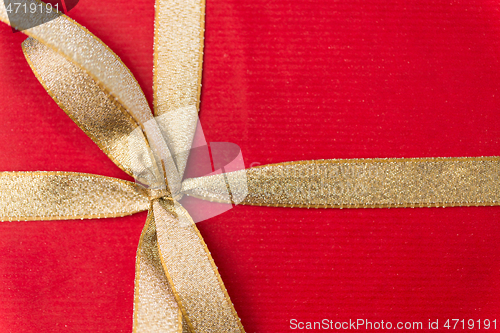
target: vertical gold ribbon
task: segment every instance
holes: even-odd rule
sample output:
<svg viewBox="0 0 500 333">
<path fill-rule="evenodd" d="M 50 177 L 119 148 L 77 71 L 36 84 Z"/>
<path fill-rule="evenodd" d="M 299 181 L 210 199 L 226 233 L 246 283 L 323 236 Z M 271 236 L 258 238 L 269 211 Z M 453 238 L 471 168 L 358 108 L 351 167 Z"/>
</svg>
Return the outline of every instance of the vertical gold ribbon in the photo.
<svg viewBox="0 0 500 333">
<path fill-rule="evenodd" d="M 141 235 L 137 251 L 134 300 L 134 317 L 133 332 L 183 332 L 183 327 L 182 314 L 173 293 L 168 280 L 165 274 L 158 248 L 157 233 L 155 219 L 152 210 L 150 208 L 147 220 Z"/>
<path fill-rule="evenodd" d="M 184 172 L 197 124 L 200 99 L 201 87 L 204 35 L 205 0 L 155 0 L 154 76 L 154 112 L 158 123 L 173 154 L 180 174 Z"/>
</svg>

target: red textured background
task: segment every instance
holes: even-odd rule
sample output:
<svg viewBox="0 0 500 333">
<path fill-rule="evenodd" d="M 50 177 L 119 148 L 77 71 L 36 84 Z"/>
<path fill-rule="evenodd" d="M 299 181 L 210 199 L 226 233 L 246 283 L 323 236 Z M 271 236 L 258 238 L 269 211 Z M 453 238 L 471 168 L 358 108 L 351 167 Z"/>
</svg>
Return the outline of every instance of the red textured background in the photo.
<svg viewBox="0 0 500 333">
<path fill-rule="evenodd" d="M 499 1 L 289 0 L 207 0 L 206 37 L 201 113 L 201 118 L 208 141 L 231 141 L 241 146 L 246 166 L 306 159 L 339 158 L 461 156 L 500 155 L 500 5 Z M 423 321 L 452 318 L 500 320 L 500 207 L 432 209 L 357 209 L 332 210 L 239 207 L 198 225 L 212 253 L 247 332 L 290 332 L 289 319 L 303 321 L 365 319 L 376 321 Z M 0 332 L 131 332 L 135 251 L 146 213 L 129 217 L 103 220 L 0 223 Z M 25 36 L 0 23 L 0 171 L 55 170 L 85 172 L 128 179 L 70 120 L 47 95 L 30 70 L 19 47 Z M 134 73 L 151 103 L 152 99 L 152 58 L 154 1 L 82 0 L 70 15 L 108 44 Z"/>
</svg>

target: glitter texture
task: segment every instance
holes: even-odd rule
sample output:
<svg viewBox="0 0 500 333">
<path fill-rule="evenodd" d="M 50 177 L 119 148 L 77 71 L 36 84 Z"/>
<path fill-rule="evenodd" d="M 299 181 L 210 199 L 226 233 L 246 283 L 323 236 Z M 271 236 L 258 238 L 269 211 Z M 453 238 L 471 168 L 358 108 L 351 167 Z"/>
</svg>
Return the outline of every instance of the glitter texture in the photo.
<svg viewBox="0 0 500 333">
<path fill-rule="evenodd" d="M 241 203 L 247 205 L 316 208 L 373 208 L 396 207 L 441 207 L 464 206 L 492 206 L 500 204 L 500 157 L 473 157 L 467 158 L 366 159 L 301 161 L 262 166 L 227 174 L 232 176 L 231 190 L 233 197 L 248 188 L 248 194 Z M 183 192 L 198 198 L 218 202 L 229 203 L 223 174 L 205 177 L 185 180 L 183 184 Z"/>
</svg>

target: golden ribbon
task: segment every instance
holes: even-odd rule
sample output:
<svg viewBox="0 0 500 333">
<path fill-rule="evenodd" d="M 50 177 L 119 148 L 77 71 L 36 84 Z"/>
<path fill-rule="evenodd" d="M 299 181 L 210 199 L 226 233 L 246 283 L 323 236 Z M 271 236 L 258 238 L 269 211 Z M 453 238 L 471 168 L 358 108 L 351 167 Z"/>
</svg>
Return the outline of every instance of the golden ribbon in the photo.
<svg viewBox="0 0 500 333">
<path fill-rule="evenodd" d="M 236 198 L 243 204 L 288 207 L 336 208 L 471 206 L 500 205 L 500 157 L 328 160 L 289 162 L 181 181 L 197 125 L 201 80 L 204 22 L 204 0 L 156 0 L 154 60 L 154 117 L 135 78 L 115 54 L 96 37 L 68 17 L 55 14 L 51 21 L 24 31 L 30 37 L 22 44 L 25 56 L 36 76 L 55 101 L 118 166 L 136 179 L 137 183 L 102 176 L 67 172 L 0 172 L 0 219 L 9 221 L 75 219 L 117 217 L 148 210 L 149 214 L 141 236 L 137 253 L 134 308 L 134 332 L 245 332 L 203 239 L 189 214 L 177 201 L 184 194 L 211 201 L 230 203 Z M 0 21 L 10 24 L 3 1 L 0 5 Z M 38 0 L 18 0 L 28 6 Z"/>
</svg>

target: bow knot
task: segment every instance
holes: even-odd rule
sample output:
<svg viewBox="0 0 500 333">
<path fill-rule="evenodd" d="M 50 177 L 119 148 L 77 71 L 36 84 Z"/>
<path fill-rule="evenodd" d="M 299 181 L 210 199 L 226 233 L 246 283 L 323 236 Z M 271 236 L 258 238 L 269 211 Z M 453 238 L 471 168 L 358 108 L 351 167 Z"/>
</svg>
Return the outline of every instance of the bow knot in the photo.
<svg viewBox="0 0 500 333">
<path fill-rule="evenodd" d="M 163 198 L 169 200 L 167 199 L 173 200 L 171 197 L 170 193 L 165 189 L 146 189 L 147 195 L 150 201 L 153 201 L 157 199 Z"/>
</svg>

